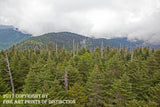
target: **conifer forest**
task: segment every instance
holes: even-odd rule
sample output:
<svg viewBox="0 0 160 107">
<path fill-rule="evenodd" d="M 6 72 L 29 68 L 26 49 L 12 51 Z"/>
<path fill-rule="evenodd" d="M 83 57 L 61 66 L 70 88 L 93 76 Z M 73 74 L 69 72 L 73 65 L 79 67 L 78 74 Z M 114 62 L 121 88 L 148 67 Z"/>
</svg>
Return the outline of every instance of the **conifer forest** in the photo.
<svg viewBox="0 0 160 107">
<path fill-rule="evenodd" d="M 160 49 L 151 49 L 148 47 L 138 47 L 133 49 L 128 47 L 122 48 L 110 48 L 110 46 L 104 47 L 96 47 L 93 51 L 87 48 L 83 48 L 79 49 L 74 47 L 70 52 L 58 46 L 55 48 L 53 48 L 49 45 L 46 49 L 27 49 L 19 50 L 14 46 L 8 50 L 1 50 L 0 53 L 0 106 L 3 107 L 159 107 L 160 105 Z M 4 104 L 3 100 L 4 94 L 42 94 L 44 93 L 48 94 L 47 100 L 74 100 L 77 102 L 74 104 L 35 104 Z M 17 100 L 14 97 L 13 100 Z"/>
</svg>

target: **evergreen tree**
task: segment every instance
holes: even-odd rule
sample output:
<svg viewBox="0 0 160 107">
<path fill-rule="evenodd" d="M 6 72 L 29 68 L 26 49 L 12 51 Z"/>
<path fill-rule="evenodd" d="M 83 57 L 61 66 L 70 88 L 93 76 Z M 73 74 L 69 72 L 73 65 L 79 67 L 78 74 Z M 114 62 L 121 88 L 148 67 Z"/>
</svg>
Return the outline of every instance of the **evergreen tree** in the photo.
<svg viewBox="0 0 160 107">
<path fill-rule="evenodd" d="M 52 100 L 63 100 L 68 98 L 68 94 L 67 94 L 62 86 L 61 86 L 59 81 L 58 80 L 54 80 L 52 83 L 51 87 L 49 91 L 49 99 Z"/>
<path fill-rule="evenodd" d="M 0 77 L 0 95 L 6 94 L 9 90 L 10 92 L 9 84 L 6 83 L 5 80 Z"/>
<path fill-rule="evenodd" d="M 140 101 L 142 100 L 139 101 L 134 99 L 135 100 L 129 101 L 129 103 L 125 106 L 128 107 L 156 107 L 158 105 L 154 102 L 150 102 L 152 101 L 146 102 L 144 100 Z"/>
<path fill-rule="evenodd" d="M 128 77 L 126 73 L 124 73 L 120 79 L 115 79 L 112 86 L 112 90 L 113 104 L 115 104 L 117 106 L 125 106 L 125 104 L 129 101 L 130 101 L 135 98 L 135 96 L 133 92 L 132 91 L 132 83 L 131 85 L 130 80 L 129 75 Z"/>
<path fill-rule="evenodd" d="M 126 66 L 126 72 L 129 77 L 130 77 L 130 83 L 132 83 L 132 91 L 137 94 L 136 97 L 137 100 L 144 99 L 144 96 L 147 94 L 148 90 L 147 90 L 150 86 L 150 82 L 151 82 L 148 76 L 148 71 L 146 66 L 144 62 L 145 61 L 135 60 L 131 62 Z"/>
<path fill-rule="evenodd" d="M 103 106 L 105 102 L 103 98 L 104 92 L 103 93 L 104 87 L 103 85 L 104 81 L 104 76 L 99 70 L 98 65 L 95 65 L 93 72 L 90 73 L 90 75 L 89 79 L 87 83 L 87 87 L 88 101 L 88 106 L 91 107 L 89 106 L 94 107 Z"/>
<path fill-rule="evenodd" d="M 69 107 L 109 107 L 113 106 L 120 107 L 153 107 L 160 106 L 160 71 L 160 49 L 156 50 L 151 50 L 147 47 L 142 48 L 142 47 L 131 50 L 127 48 L 118 50 L 115 48 L 111 48 L 107 46 L 106 50 L 103 50 L 103 44 L 101 50 L 98 47 L 94 50 L 83 48 L 77 49 L 77 53 L 73 58 L 73 51 L 66 51 L 63 47 L 63 49 L 57 47 L 57 53 L 56 49 L 52 49 L 53 47 L 48 44 L 48 48 L 44 47 L 40 49 L 39 45 L 35 44 L 37 48 L 33 49 L 29 49 L 17 50 L 15 46 L 10 49 L 5 51 L 1 50 L 0 53 L 0 106 L 13 106 L 11 105 L 2 105 L 2 100 L 3 94 L 11 94 L 11 85 L 7 66 L 7 62 L 5 57 L 5 53 L 7 52 L 11 70 L 16 93 L 29 94 L 49 94 L 48 100 L 76 100 L 76 104 L 73 105 L 71 104 L 66 105 L 62 104 L 39 105 L 38 106 Z M 25 105 L 28 106 L 37 106 L 37 105 Z M 68 85 L 68 88 L 64 87 Z"/>
<path fill-rule="evenodd" d="M 29 94 L 35 94 L 37 90 L 38 89 L 42 86 L 39 85 L 40 79 L 37 78 L 37 74 L 35 72 L 31 71 L 28 73 L 26 80 L 25 78 L 25 83 L 24 87 L 23 92 Z"/>
<path fill-rule="evenodd" d="M 73 68 L 70 64 L 67 68 L 68 73 L 68 77 L 69 81 L 68 79 L 69 82 L 69 86 L 73 86 L 73 84 L 77 83 L 75 82 L 81 83 L 82 81 L 82 76 L 81 78 L 80 74 L 76 68 Z"/>
<path fill-rule="evenodd" d="M 69 89 L 68 94 L 69 94 L 69 98 L 72 100 L 75 100 L 76 102 L 77 103 L 73 106 L 80 107 L 84 107 L 87 101 L 87 97 L 85 93 L 84 86 L 83 88 L 80 84 L 76 83 Z"/>
<path fill-rule="evenodd" d="M 160 83 L 156 84 L 156 86 L 150 88 L 149 92 L 150 94 L 148 95 L 150 95 L 149 99 L 154 102 L 157 103 L 157 106 L 160 106 Z"/>
<path fill-rule="evenodd" d="M 90 62 L 90 58 L 91 58 L 89 53 L 87 51 L 85 54 L 80 56 L 80 60 L 78 64 L 78 70 L 81 76 L 84 83 L 88 82 L 87 81 L 88 76 L 90 71 L 90 65 L 91 67 Z"/>
</svg>

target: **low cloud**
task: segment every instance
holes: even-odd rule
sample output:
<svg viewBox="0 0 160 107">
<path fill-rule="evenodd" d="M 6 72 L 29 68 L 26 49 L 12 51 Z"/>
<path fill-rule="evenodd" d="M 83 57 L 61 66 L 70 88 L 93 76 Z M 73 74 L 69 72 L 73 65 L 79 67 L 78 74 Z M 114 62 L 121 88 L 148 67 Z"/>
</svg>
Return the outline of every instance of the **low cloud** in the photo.
<svg viewBox="0 0 160 107">
<path fill-rule="evenodd" d="M 21 30 L 32 34 L 35 36 L 50 32 L 56 32 L 67 31 L 77 33 L 88 36 L 94 36 L 98 38 L 101 37 L 109 38 L 116 37 L 126 37 L 130 40 L 138 39 L 139 40 L 144 40 L 154 44 L 160 44 L 160 4 L 160 0 L 117 0 L 66 0 L 9 0 L 0 0 L 0 24 L 11 25 L 15 26 Z"/>
</svg>

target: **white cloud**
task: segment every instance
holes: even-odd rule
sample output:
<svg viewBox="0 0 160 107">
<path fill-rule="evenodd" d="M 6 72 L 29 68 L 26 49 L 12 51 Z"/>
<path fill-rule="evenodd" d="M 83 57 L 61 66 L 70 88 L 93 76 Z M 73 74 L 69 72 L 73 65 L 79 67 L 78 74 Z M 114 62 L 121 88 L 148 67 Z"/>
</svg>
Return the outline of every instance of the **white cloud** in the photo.
<svg viewBox="0 0 160 107">
<path fill-rule="evenodd" d="M 33 34 L 34 36 L 50 32 L 55 32 L 68 31 L 86 35 L 89 36 L 104 37 L 108 38 L 115 37 L 122 37 L 126 36 L 131 40 L 136 38 L 137 39 L 144 40 L 148 41 L 152 43 L 159 43 L 160 39 L 160 0 L 0 0 L 0 24 L 4 24 L 13 25 L 23 31 Z"/>
</svg>

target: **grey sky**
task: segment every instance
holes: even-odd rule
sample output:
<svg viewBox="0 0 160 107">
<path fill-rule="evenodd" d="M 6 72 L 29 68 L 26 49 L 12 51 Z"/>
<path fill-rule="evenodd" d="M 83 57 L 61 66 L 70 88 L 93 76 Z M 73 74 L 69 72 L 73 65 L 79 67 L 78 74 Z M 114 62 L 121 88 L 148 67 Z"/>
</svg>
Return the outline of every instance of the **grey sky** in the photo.
<svg viewBox="0 0 160 107">
<path fill-rule="evenodd" d="M 12 25 L 18 28 L 23 31 L 33 34 L 34 36 L 50 32 L 56 32 L 67 31 L 77 33 L 88 36 L 103 37 L 109 38 L 114 37 L 127 37 L 131 40 L 137 39 L 141 40 L 145 40 L 152 43 L 159 44 L 160 38 L 160 0 L 0 0 L 0 24 L 5 24 Z"/>
</svg>

